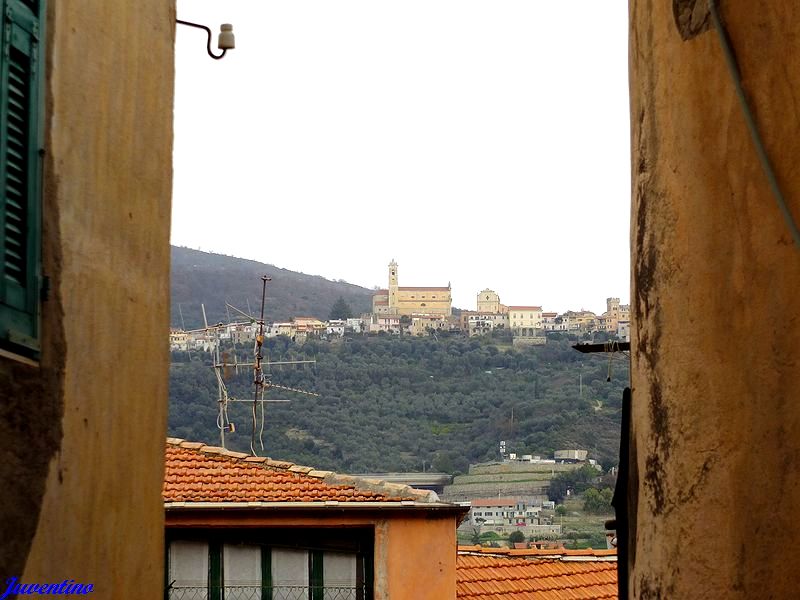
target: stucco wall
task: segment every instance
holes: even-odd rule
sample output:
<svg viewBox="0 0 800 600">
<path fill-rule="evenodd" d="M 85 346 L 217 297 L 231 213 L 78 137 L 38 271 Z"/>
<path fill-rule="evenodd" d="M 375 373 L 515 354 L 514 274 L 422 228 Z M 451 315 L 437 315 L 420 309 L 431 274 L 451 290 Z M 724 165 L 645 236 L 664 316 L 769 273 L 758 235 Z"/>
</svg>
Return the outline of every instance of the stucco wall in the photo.
<svg viewBox="0 0 800 600">
<path fill-rule="evenodd" d="M 394 518 L 387 522 L 387 545 L 390 559 L 387 565 L 389 593 L 383 596 L 376 593 L 376 600 L 454 600 L 456 592 L 455 581 L 456 549 L 456 529 L 453 517 L 438 517 L 432 515 L 427 518 Z M 376 539 L 376 556 L 378 546 Z"/>
<path fill-rule="evenodd" d="M 709 30 L 705 2 L 678 0 L 674 2 L 630 2 L 630 72 L 632 140 L 632 380 L 638 499 L 635 495 L 635 548 L 631 558 L 631 596 L 638 598 L 787 598 L 796 596 L 797 555 L 785 551 L 800 534 L 800 405 L 800 360 L 797 355 L 800 325 L 800 250 L 795 248 L 755 155 L 714 30 Z M 800 153 L 798 130 L 800 83 L 800 4 L 792 0 L 724 0 L 720 4 L 760 129 L 796 219 L 800 217 L 800 171 L 794 166 Z"/>
<path fill-rule="evenodd" d="M 25 582 L 60 582 L 65 579 L 94 584 L 95 594 L 103 598 L 158 598 L 163 592 L 163 508 L 161 498 L 168 376 L 169 249 L 175 2 L 105 0 L 88 2 L 50 2 L 47 23 L 47 112 L 45 135 L 44 272 L 52 281 L 51 297 L 44 305 L 42 383 L 22 385 L 19 401 L 25 408 L 18 420 L 30 419 L 28 438 L 19 433 L 0 442 L 34 463 L 43 457 L 49 462 L 39 475 L 3 461 L 0 474 L 7 483 L 21 478 L 29 488 L 38 484 L 44 492 L 40 513 L 35 502 L 25 518 L 32 518 L 36 537 L 22 541 L 31 548 L 18 555 L 18 570 L 4 571 L 4 576 L 22 575 Z M 30 367 L 29 378 L 36 379 L 38 368 Z M 41 438 L 49 442 L 41 452 Z"/>
</svg>

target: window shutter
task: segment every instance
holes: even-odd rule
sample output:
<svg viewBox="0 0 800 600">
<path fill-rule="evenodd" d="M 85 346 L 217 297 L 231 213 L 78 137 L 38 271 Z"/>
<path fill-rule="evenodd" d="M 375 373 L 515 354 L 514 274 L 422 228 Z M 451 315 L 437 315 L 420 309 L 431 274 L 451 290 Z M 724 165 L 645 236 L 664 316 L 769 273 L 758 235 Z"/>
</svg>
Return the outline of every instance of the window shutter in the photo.
<svg viewBox="0 0 800 600">
<path fill-rule="evenodd" d="M 39 349 L 39 274 L 41 223 L 41 169 L 39 153 L 40 111 L 40 84 L 42 65 L 39 59 L 41 49 L 42 3 L 36 0 L 0 0 L 3 11 L 2 40 L 2 54 L 0 58 L 0 193 L 0 232 L 2 236 L 0 247 L 0 345 L 30 355 L 35 355 Z"/>
</svg>

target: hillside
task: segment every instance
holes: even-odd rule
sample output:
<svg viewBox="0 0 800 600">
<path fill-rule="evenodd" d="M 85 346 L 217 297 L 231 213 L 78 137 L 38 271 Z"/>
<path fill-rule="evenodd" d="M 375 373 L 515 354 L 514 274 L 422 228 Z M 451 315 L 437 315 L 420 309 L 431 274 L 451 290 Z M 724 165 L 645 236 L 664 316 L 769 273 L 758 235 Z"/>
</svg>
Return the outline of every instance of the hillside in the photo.
<svg viewBox="0 0 800 600">
<path fill-rule="evenodd" d="M 291 399 L 290 403 L 268 404 L 264 436 L 267 455 L 328 469 L 353 472 L 422 470 L 423 466 L 449 472 L 466 472 L 469 463 L 496 459 L 499 440 L 508 440 L 508 452 L 546 454 L 561 448 L 584 448 L 607 467 L 617 463 L 621 392 L 628 380 L 627 358 L 616 359 L 612 381 L 607 383 L 608 359 L 574 352 L 567 341 L 553 341 L 545 346 L 515 350 L 488 339 L 391 337 L 361 335 L 341 342 L 313 341 L 299 347 L 283 337 L 266 340 L 269 360 L 316 358 L 315 368 L 276 367 L 271 375 L 274 383 L 313 390 L 322 395 L 317 398 L 276 391 L 269 394 L 275 399 Z M 220 436 L 216 427 L 216 381 L 205 357 L 174 353 L 171 380 L 169 435 L 216 443 Z M 228 412 L 238 431 L 229 437 L 229 448 L 247 450 L 251 429 L 250 403 L 232 404 Z M 236 398 L 252 398 L 251 374 L 243 372 L 237 377 L 231 372 L 228 387 Z M 239 350 L 240 361 L 248 356 L 248 349 Z M 582 373 L 583 397 L 578 385 Z"/>
<path fill-rule="evenodd" d="M 171 276 L 171 321 L 173 326 L 181 326 L 181 311 L 186 328 L 194 328 L 202 325 L 201 303 L 204 303 L 209 323 L 228 320 L 224 302 L 246 311 L 248 303 L 253 313 L 259 310 L 261 295 L 261 275 L 272 277 L 267 293 L 266 316 L 268 321 L 288 320 L 291 316 L 312 316 L 326 320 L 332 306 L 341 295 L 356 315 L 371 310 L 371 290 L 344 282 L 331 281 L 319 276 L 308 275 L 249 260 L 173 246 L 171 250 L 172 269 Z"/>
</svg>

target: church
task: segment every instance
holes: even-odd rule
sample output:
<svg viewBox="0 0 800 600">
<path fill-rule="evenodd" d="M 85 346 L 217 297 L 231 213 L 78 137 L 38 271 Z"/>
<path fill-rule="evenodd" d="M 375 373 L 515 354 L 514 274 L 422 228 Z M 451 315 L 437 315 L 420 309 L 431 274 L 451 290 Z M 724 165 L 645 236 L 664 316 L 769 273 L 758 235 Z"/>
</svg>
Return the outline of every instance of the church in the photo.
<svg viewBox="0 0 800 600">
<path fill-rule="evenodd" d="M 388 289 L 377 290 L 373 296 L 373 315 L 438 315 L 450 317 L 452 313 L 450 284 L 446 287 L 398 287 L 398 265 L 393 259 L 389 265 L 389 284 Z"/>
</svg>

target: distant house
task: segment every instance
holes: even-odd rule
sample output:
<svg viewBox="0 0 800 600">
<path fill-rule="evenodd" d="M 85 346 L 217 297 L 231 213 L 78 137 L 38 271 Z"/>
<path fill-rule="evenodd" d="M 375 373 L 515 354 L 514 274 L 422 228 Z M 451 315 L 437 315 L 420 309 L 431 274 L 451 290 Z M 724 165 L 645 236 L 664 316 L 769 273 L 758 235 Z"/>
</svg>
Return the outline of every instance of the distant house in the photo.
<svg viewBox="0 0 800 600">
<path fill-rule="evenodd" d="M 307 335 L 320 335 L 326 331 L 326 323 L 313 317 L 297 316 L 299 317 L 294 317 L 293 322 L 297 333 L 303 333 Z"/>
<path fill-rule="evenodd" d="M 169 338 L 170 350 L 186 351 L 188 348 L 189 335 L 183 330 L 178 328 L 171 328 L 170 331 Z"/>
<path fill-rule="evenodd" d="M 618 339 L 622 341 L 630 341 L 630 321 L 618 321 L 616 334 Z"/>
<path fill-rule="evenodd" d="M 348 318 L 346 321 L 346 330 L 355 333 L 362 333 L 365 329 L 365 316 L 357 318 Z M 366 318 L 368 321 L 368 314 Z"/>
<path fill-rule="evenodd" d="M 347 327 L 347 324 L 345 320 L 331 320 L 326 323 L 326 334 L 330 336 L 343 336 Z"/>
<path fill-rule="evenodd" d="M 163 492 L 166 534 L 166 600 L 258 599 L 285 600 L 351 600 L 432 598 L 447 600 L 455 599 L 456 526 L 469 509 L 439 501 L 436 493 L 379 481 L 356 478 L 171 438 L 167 440 Z"/>
<path fill-rule="evenodd" d="M 514 498 L 491 498 L 485 499 L 479 498 L 471 501 L 472 509 L 470 515 L 471 522 L 475 525 L 479 524 L 484 524 L 488 526 L 502 526 L 511 524 L 516 501 Z"/>
<path fill-rule="evenodd" d="M 542 308 L 539 306 L 508 306 L 508 312 L 509 326 L 515 336 L 528 337 L 535 336 L 537 331 L 542 329 L 543 325 L 542 320 Z"/>
<path fill-rule="evenodd" d="M 257 326 L 249 323 L 232 323 L 227 329 L 232 343 L 237 344 L 242 344 L 254 341 L 257 333 Z"/>
<path fill-rule="evenodd" d="M 583 309 L 579 311 L 568 311 L 560 315 L 562 323 L 566 326 L 564 330 L 571 331 L 591 332 L 598 329 L 599 325 L 599 319 L 595 313 Z"/>
<path fill-rule="evenodd" d="M 588 454 L 588 450 L 574 449 L 562 449 L 554 452 L 554 457 L 556 461 L 571 462 L 582 462 L 587 460 Z"/>
<path fill-rule="evenodd" d="M 630 322 L 630 305 L 622 305 L 619 298 L 607 298 L 607 311 L 601 316 L 602 324 L 600 328 L 614 334 L 618 333 L 618 327 L 620 322 Z"/>
<path fill-rule="evenodd" d="M 465 330 L 470 337 L 486 334 L 498 328 L 507 328 L 509 324 L 508 314 L 476 312 L 470 312 L 466 317 L 466 328 Z"/>
<path fill-rule="evenodd" d="M 562 323 L 562 320 L 556 312 L 542 312 L 542 328 L 546 331 L 562 331 L 566 329 L 566 325 Z"/>
<path fill-rule="evenodd" d="M 387 332 L 399 332 L 400 328 L 400 316 L 396 315 L 380 314 L 372 314 L 368 326 L 368 332 L 375 333 L 382 331 Z"/>
<path fill-rule="evenodd" d="M 475 499 L 471 501 L 471 507 L 470 520 L 473 525 L 481 524 L 492 527 L 510 527 L 531 526 L 539 524 L 539 515 L 541 511 L 541 505 L 522 498 L 487 498 L 485 499 Z"/>
<path fill-rule="evenodd" d="M 429 330 L 439 331 L 444 330 L 449 330 L 451 326 L 451 322 L 449 318 L 441 315 L 413 315 L 410 317 L 411 321 L 410 333 L 420 336 L 428 334 Z"/>
<path fill-rule="evenodd" d="M 295 324 L 291 322 L 275 322 L 268 326 L 265 334 L 267 338 L 283 335 L 289 337 L 293 337 L 296 332 Z"/>
</svg>

